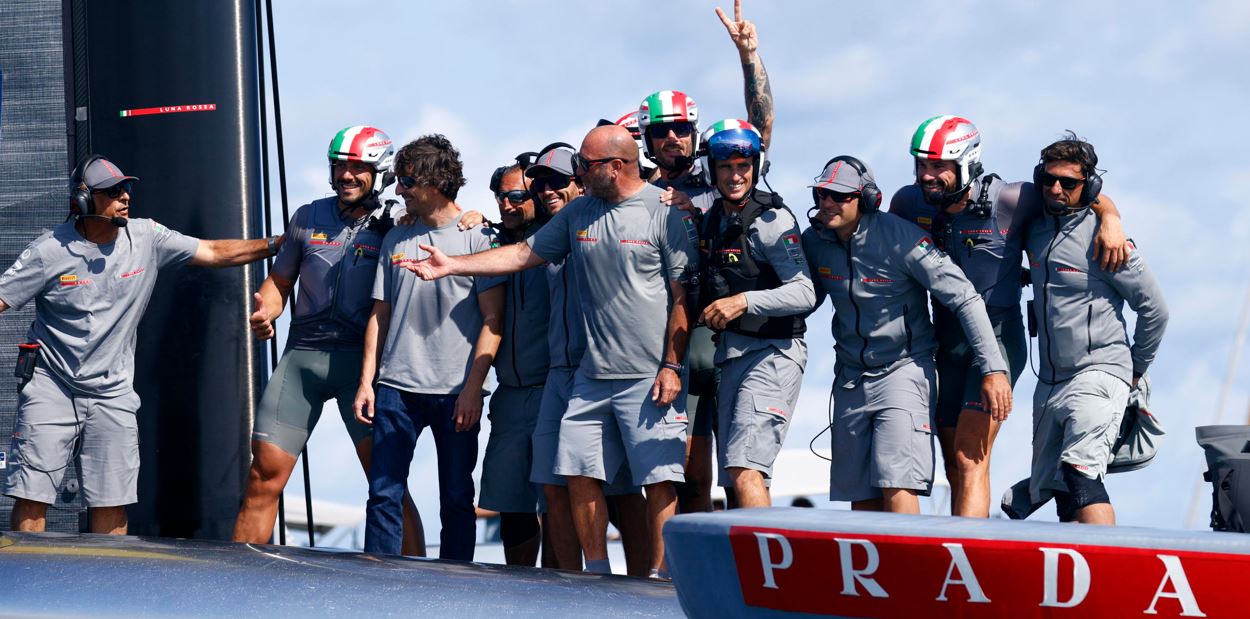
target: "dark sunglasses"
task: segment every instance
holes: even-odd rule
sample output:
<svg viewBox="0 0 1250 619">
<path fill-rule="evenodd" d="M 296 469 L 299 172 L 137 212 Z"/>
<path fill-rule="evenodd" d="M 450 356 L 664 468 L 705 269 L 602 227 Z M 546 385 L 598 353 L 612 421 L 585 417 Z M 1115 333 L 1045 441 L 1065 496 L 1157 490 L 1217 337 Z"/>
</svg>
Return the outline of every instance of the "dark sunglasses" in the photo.
<svg viewBox="0 0 1250 619">
<path fill-rule="evenodd" d="M 128 194 L 132 193 L 132 181 L 124 181 L 105 189 L 95 190 L 95 193 L 103 193 L 111 199 L 117 199 L 124 193 Z"/>
<path fill-rule="evenodd" d="M 840 192 L 825 188 L 813 189 L 817 201 L 824 200 L 831 200 L 838 203 L 846 203 L 861 196 L 861 192 Z"/>
<path fill-rule="evenodd" d="M 540 177 L 533 179 L 530 183 L 530 188 L 532 193 L 540 193 L 544 191 L 557 191 L 565 189 L 571 182 L 572 178 L 562 175 L 549 175 Z"/>
<path fill-rule="evenodd" d="M 405 189 L 410 189 L 418 184 L 416 177 L 412 176 L 398 176 L 396 179 L 398 184 Z"/>
<path fill-rule="evenodd" d="M 572 157 L 572 163 L 575 171 L 587 172 L 593 166 L 617 160 L 627 163 L 632 160 L 627 160 L 621 157 L 609 157 L 597 159 L 586 159 L 579 153 L 575 153 Z"/>
<path fill-rule="evenodd" d="M 1084 179 L 1052 175 L 1044 171 L 1040 171 L 1038 178 L 1042 185 L 1041 189 L 1050 188 L 1056 182 L 1060 183 L 1061 188 L 1068 191 L 1073 190 L 1085 183 Z"/>
<path fill-rule="evenodd" d="M 677 138 L 684 138 L 690 136 L 694 131 L 694 127 L 693 123 L 687 122 L 675 122 L 673 123 L 662 123 L 649 125 L 647 128 L 647 136 L 653 139 L 661 139 L 666 137 L 671 130 Z"/>
<path fill-rule="evenodd" d="M 530 200 L 531 196 L 529 192 L 521 190 L 510 190 L 512 191 L 498 192 L 495 194 L 497 199 L 501 202 L 506 200 L 515 205 L 518 205 Z"/>
</svg>

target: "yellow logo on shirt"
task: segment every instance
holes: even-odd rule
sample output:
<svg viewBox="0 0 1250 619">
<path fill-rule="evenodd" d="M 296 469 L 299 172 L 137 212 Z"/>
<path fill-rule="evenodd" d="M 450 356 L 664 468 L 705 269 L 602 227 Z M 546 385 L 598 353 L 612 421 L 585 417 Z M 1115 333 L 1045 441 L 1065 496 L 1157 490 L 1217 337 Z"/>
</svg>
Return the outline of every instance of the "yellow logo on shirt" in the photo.
<svg viewBox="0 0 1250 619">
<path fill-rule="evenodd" d="M 596 242 L 598 239 L 589 235 L 589 229 L 576 230 L 576 240 L 580 242 Z"/>
<path fill-rule="evenodd" d="M 61 275 L 59 279 L 62 284 L 71 283 L 77 281 L 77 276 L 72 274 L 65 275 Z"/>
<path fill-rule="evenodd" d="M 406 262 L 406 252 L 399 252 L 391 255 L 391 261 L 392 265 L 397 265 Z"/>
<path fill-rule="evenodd" d="M 317 241 L 324 241 L 328 239 L 327 233 L 323 232 L 312 232 L 310 235 L 310 240 Z"/>
</svg>

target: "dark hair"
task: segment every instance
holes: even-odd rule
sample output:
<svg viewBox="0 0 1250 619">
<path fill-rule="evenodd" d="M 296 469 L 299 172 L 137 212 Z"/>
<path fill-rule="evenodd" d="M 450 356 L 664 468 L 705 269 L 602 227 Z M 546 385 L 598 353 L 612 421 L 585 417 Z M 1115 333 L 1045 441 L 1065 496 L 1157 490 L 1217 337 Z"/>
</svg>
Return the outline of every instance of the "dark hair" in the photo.
<svg viewBox="0 0 1250 619">
<path fill-rule="evenodd" d="M 1086 140 L 1077 136 L 1073 131 L 1068 130 L 1062 139 L 1053 143 L 1041 150 L 1040 159 L 1042 164 L 1058 161 L 1074 162 L 1080 165 L 1084 174 L 1089 176 L 1095 173 L 1098 160 L 1094 147 Z"/>
<path fill-rule="evenodd" d="M 458 151 L 445 136 L 438 134 L 429 134 L 412 141 L 400 149 L 396 156 L 395 167 L 397 175 L 414 177 L 418 184 L 435 187 L 448 200 L 455 200 L 461 187 L 467 183 L 463 175 L 463 165 Z"/>
<path fill-rule="evenodd" d="M 490 191 L 497 194 L 500 190 L 503 178 L 514 171 L 524 172 L 524 168 L 518 163 L 512 163 L 514 164 L 501 166 L 494 171 L 490 180 L 489 187 Z M 522 182 L 525 182 L 523 177 Z"/>
</svg>

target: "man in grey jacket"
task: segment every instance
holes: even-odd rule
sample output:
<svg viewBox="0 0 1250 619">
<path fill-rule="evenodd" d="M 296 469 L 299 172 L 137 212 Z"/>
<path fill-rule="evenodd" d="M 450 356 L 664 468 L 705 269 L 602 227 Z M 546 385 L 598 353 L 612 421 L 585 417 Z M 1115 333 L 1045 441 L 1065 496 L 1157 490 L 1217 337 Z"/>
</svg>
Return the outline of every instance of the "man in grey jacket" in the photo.
<svg viewBox="0 0 1250 619">
<path fill-rule="evenodd" d="M 853 509 L 919 513 L 918 495 L 927 495 L 932 487 L 934 463 L 932 424 L 936 376 L 933 357 L 937 344 L 928 311 L 926 291 L 956 315 L 974 352 L 982 373 L 981 396 L 994 420 L 1003 421 L 1011 411 L 1011 388 L 1004 359 L 998 349 L 984 303 L 965 276 L 921 229 L 892 214 L 878 212 L 882 197 L 868 168 L 856 158 L 844 156 L 830 160 L 812 187 L 818 213 L 801 240 L 815 281 L 818 303 L 829 295 L 834 305 L 835 365 L 830 500 L 851 501 Z"/>
<path fill-rule="evenodd" d="M 1041 370 L 1034 398 L 1034 429 L 1030 496 L 1037 503 L 1045 491 L 1054 491 L 1060 520 L 1113 525 L 1116 517 L 1102 481 L 1129 394 L 1154 359 L 1168 319 L 1168 312 L 1159 287 L 1131 240 L 1127 264 L 1115 271 L 1100 270 L 1094 256 L 1094 240 L 1100 221 L 1092 209 L 1101 189 L 1096 153 L 1091 145 L 1071 134 L 1041 150 L 1041 161 L 1034 170 L 1034 183 L 1042 197 L 1047 216 L 1031 226 L 1026 245 L 1036 296 L 1033 308 L 1039 327 L 1039 351 Z M 1126 301 L 1138 316 L 1132 345 L 1128 341 L 1122 308 Z"/>
</svg>

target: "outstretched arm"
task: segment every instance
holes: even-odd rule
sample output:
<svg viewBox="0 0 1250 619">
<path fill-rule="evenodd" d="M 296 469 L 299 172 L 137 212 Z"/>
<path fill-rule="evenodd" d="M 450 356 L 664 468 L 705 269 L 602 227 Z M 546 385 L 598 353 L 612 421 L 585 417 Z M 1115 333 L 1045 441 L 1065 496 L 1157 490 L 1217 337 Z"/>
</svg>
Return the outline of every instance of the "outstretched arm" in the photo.
<svg viewBox="0 0 1250 619">
<path fill-rule="evenodd" d="M 285 237 L 270 237 L 266 238 L 247 240 L 201 240 L 190 262 L 193 266 L 219 267 L 229 267 L 242 265 L 275 255 Z"/>
<path fill-rule="evenodd" d="M 757 51 L 759 43 L 756 29 L 753 23 L 742 18 L 741 0 L 735 0 L 733 21 L 718 7 L 716 12 L 738 50 L 744 74 L 744 90 L 748 121 L 760 131 L 762 147 L 767 149 L 770 143 L 774 117 L 773 98 L 768 76 L 763 63 Z"/>
<path fill-rule="evenodd" d="M 433 246 L 419 245 L 420 249 L 430 254 L 428 258 L 412 263 L 405 263 L 403 267 L 425 280 L 433 280 L 452 275 L 466 275 L 487 276 L 506 275 L 543 264 L 547 261 L 532 250 L 528 243 L 518 243 L 482 252 L 456 256 L 448 256 Z"/>
</svg>

